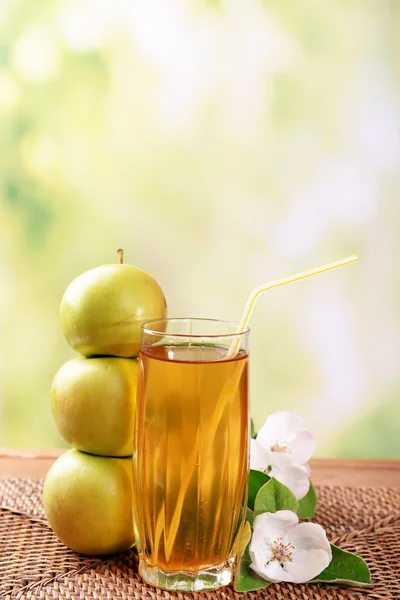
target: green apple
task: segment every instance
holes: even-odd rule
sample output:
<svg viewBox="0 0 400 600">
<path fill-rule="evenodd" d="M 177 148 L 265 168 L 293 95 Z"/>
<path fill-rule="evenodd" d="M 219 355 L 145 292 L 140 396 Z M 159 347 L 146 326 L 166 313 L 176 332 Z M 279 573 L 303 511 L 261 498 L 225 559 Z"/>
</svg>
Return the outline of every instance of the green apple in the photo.
<svg viewBox="0 0 400 600">
<path fill-rule="evenodd" d="M 117 358 L 118 357 L 85 358 L 81 357 L 69 361 L 62 366 L 54 378 L 50 392 L 52 413 L 57 428 L 62 437 L 71 445 L 86 452 L 106 456 L 120 457 L 132 455 L 133 427 L 138 367 L 137 359 Z"/>
<path fill-rule="evenodd" d="M 166 314 L 166 301 L 160 286 L 152 277 L 142 270 L 122 263 L 105 265 L 90 270 L 77 277 L 68 287 L 61 301 L 60 314 L 62 330 L 67 341 L 73 348 L 86 357 L 106 355 L 125 357 L 138 357 L 141 327 L 145 321 L 164 318 Z M 119 258 L 122 262 L 122 250 Z"/>
<path fill-rule="evenodd" d="M 45 479 L 43 497 L 45 512 L 50 526 L 59 539 L 72 550 L 87 555 L 104 555 L 129 549 L 134 543 L 132 511 L 132 460 L 127 458 L 110 458 L 94 456 L 73 449 L 60 456 L 51 467 Z"/>
</svg>

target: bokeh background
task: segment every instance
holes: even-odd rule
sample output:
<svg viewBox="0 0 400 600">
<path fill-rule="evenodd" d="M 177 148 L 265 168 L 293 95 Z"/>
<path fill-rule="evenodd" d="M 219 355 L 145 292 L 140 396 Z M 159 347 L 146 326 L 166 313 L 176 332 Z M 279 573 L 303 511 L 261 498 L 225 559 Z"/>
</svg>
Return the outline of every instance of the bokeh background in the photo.
<svg viewBox="0 0 400 600">
<path fill-rule="evenodd" d="M 317 438 L 319 455 L 400 458 L 399 358 L 400 354 L 400 203 L 400 2 L 385 0 L 288 0 L 284 2 L 244 0 L 1 0 L 0 13 L 0 446 L 38 448 L 64 445 L 51 420 L 48 390 L 56 370 L 74 354 L 62 337 L 58 319 L 59 302 L 68 283 L 84 270 L 115 260 L 115 248 L 123 246 L 126 260 L 146 270 L 158 280 L 167 296 L 170 316 L 201 316 L 238 320 L 249 292 L 259 284 L 354 252 L 360 256 L 359 264 L 274 291 L 259 301 L 251 325 L 251 397 L 253 417 L 258 428 L 269 412 L 284 409 L 298 411 Z"/>
</svg>

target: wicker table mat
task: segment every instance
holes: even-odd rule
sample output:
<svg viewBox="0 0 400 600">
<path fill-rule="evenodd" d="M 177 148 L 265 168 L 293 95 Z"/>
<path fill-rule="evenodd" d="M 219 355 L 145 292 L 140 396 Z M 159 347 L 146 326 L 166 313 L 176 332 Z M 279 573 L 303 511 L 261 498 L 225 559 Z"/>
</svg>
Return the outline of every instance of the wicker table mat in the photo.
<svg viewBox="0 0 400 600">
<path fill-rule="evenodd" d="M 135 550 L 104 558 L 89 558 L 75 554 L 60 543 L 47 525 L 41 500 L 42 482 L 36 480 L 0 479 L 0 599 L 17 598 L 21 600 L 35 599 L 102 600 L 133 599 L 142 600 L 209 600 L 213 598 L 225 599 L 229 598 L 311 600 L 331 599 L 336 600 L 388 598 L 400 599 L 400 489 L 388 488 L 361 488 L 323 487 L 317 488 L 319 499 L 316 521 L 324 525 L 330 539 L 343 549 L 356 552 L 366 560 L 372 572 L 373 587 L 365 589 L 316 584 L 309 585 L 273 584 L 266 590 L 237 595 L 230 586 L 211 592 L 198 594 L 166 592 L 146 585 L 137 573 L 137 556 Z"/>
</svg>

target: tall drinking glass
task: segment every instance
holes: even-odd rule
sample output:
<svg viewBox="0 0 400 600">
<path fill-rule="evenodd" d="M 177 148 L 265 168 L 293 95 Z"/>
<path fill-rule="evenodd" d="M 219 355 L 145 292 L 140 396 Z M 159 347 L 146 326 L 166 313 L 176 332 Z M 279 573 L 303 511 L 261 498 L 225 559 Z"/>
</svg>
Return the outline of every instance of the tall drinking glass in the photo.
<svg viewBox="0 0 400 600">
<path fill-rule="evenodd" d="M 249 465 L 248 452 L 249 434 L 248 387 L 248 330 L 236 335 L 237 323 L 202 319 L 165 319 L 145 323 L 142 330 L 133 455 L 134 518 L 140 562 L 139 571 L 144 580 L 150 584 L 169 590 L 198 591 L 218 588 L 231 582 L 239 535 L 245 519 Z M 228 350 L 234 340 L 240 341 L 236 355 L 228 355 Z"/>
</svg>

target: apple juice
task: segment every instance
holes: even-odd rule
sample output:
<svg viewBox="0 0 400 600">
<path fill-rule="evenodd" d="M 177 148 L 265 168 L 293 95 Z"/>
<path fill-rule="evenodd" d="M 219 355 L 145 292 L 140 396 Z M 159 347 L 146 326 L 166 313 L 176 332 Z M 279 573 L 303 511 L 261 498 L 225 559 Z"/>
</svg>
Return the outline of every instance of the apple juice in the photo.
<svg viewBox="0 0 400 600">
<path fill-rule="evenodd" d="M 227 358 L 227 348 L 212 346 L 183 345 L 155 345 L 142 349 L 139 358 L 139 372 L 133 457 L 134 515 L 139 553 L 144 562 L 165 573 L 176 572 L 194 573 L 232 561 L 235 553 L 237 536 L 245 517 L 248 474 L 248 354 L 242 349 L 234 358 Z"/>
</svg>

